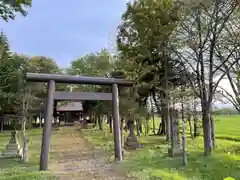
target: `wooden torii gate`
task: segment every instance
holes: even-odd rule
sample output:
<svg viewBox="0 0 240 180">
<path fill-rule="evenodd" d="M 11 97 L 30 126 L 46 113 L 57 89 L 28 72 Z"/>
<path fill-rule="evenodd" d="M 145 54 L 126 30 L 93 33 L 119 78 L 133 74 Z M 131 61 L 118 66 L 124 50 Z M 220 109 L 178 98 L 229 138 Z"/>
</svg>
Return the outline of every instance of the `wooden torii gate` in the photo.
<svg viewBox="0 0 240 180">
<path fill-rule="evenodd" d="M 27 73 L 26 78 L 28 82 L 48 82 L 48 97 L 47 104 L 44 121 L 44 126 L 43 130 L 41 151 L 40 162 L 40 170 L 48 170 L 48 158 L 52 128 L 52 121 L 54 104 L 54 100 L 112 100 L 112 112 L 113 122 L 114 136 L 115 160 L 120 161 L 123 159 L 122 154 L 122 150 L 120 132 L 119 107 L 118 85 L 123 86 L 130 87 L 134 84 L 132 81 L 128 81 L 121 79 L 109 78 L 91 77 L 81 76 L 61 75 L 53 74 L 31 73 Z M 55 91 L 55 83 L 81 84 L 98 85 L 112 85 L 112 93 L 105 93 L 83 92 L 65 92 Z"/>
</svg>

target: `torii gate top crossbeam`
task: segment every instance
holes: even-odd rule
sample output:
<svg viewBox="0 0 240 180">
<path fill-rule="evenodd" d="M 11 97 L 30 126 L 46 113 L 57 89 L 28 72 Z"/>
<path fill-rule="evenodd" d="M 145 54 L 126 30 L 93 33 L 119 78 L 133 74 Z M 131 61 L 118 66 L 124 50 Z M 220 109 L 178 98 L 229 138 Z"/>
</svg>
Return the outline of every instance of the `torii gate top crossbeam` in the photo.
<svg viewBox="0 0 240 180">
<path fill-rule="evenodd" d="M 109 85 L 116 84 L 124 86 L 132 86 L 134 83 L 131 81 L 127 81 L 127 80 L 111 78 L 95 77 L 80 76 L 66 75 L 51 74 L 35 73 L 27 73 L 26 76 L 28 82 L 46 82 L 52 80 L 53 80 L 57 83 L 62 83 L 77 84 L 81 84 L 100 85 Z"/>
</svg>

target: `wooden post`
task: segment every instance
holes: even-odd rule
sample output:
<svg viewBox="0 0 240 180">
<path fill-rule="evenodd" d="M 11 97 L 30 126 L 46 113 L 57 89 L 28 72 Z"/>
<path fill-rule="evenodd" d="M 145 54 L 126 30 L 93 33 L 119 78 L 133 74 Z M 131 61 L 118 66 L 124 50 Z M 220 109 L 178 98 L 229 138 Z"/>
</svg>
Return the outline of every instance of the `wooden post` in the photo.
<svg viewBox="0 0 240 180">
<path fill-rule="evenodd" d="M 44 121 L 44 125 L 42 139 L 42 143 L 40 161 L 40 170 L 48 170 L 48 156 L 50 144 L 50 140 L 52 128 L 52 121 L 53 113 L 54 101 L 55 83 L 55 81 L 51 80 L 48 83 L 48 95 L 47 106 Z"/>
<path fill-rule="evenodd" d="M 117 161 L 121 161 L 123 160 L 122 153 L 121 137 L 120 132 L 120 125 L 119 108 L 119 99 L 118 90 L 118 86 L 117 84 L 113 84 L 112 89 L 112 110 L 113 122 L 114 134 L 114 138 L 115 156 L 115 160 Z"/>
</svg>

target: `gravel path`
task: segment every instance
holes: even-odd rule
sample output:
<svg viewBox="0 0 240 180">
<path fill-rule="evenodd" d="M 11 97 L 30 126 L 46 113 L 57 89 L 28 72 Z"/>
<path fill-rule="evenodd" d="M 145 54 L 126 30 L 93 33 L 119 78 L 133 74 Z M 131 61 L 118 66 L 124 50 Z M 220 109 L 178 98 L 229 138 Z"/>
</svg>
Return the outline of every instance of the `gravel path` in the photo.
<svg viewBox="0 0 240 180">
<path fill-rule="evenodd" d="M 118 170 L 117 165 L 109 164 L 108 165 L 105 161 L 106 154 L 103 150 L 92 147 L 83 137 L 79 131 L 74 127 L 64 127 L 60 129 L 60 131 L 53 134 L 51 146 L 51 159 L 50 170 L 56 175 L 60 177 L 60 180 L 120 180 L 135 179 L 133 178 L 128 178 L 122 173 Z"/>
</svg>

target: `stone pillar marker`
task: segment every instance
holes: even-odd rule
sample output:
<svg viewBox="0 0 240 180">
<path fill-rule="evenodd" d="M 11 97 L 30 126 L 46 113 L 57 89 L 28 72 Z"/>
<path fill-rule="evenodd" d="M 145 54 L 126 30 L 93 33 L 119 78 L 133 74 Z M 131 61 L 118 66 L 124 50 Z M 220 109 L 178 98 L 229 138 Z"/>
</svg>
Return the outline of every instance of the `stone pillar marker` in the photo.
<svg viewBox="0 0 240 180">
<path fill-rule="evenodd" d="M 129 131 L 129 133 L 124 144 L 126 149 L 136 150 L 136 149 L 140 147 L 140 145 L 137 139 L 137 138 L 134 133 L 134 121 L 132 120 L 128 120 L 127 123 L 127 127 Z"/>
<path fill-rule="evenodd" d="M 171 132 L 171 149 L 170 147 L 168 154 L 169 152 L 169 155 L 173 157 L 173 156 L 177 156 L 181 154 L 180 145 L 180 135 L 179 124 L 179 120 L 178 111 L 175 109 L 170 109 L 170 124 L 171 130 L 170 128 Z"/>
<path fill-rule="evenodd" d="M 9 142 L 6 146 L 4 151 L 2 152 L 2 156 L 5 157 L 19 157 L 20 159 L 22 152 L 20 151 L 22 151 L 18 143 L 17 136 L 16 138 L 17 132 L 18 131 L 13 131 L 11 134 L 11 138 Z"/>
</svg>

